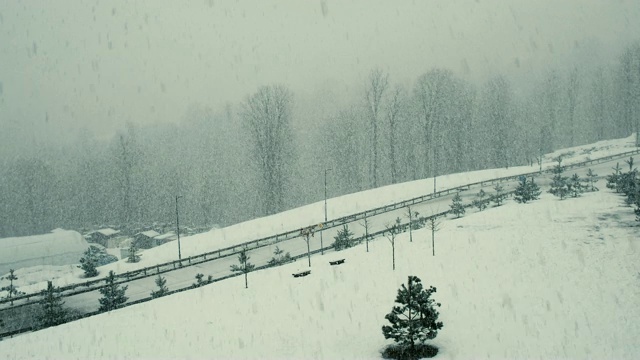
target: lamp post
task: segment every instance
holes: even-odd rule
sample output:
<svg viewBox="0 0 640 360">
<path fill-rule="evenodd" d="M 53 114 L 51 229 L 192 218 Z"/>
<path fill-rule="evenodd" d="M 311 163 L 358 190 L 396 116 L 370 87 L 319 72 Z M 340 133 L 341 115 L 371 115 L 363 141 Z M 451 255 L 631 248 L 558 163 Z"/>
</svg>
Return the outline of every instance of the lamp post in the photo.
<svg viewBox="0 0 640 360">
<path fill-rule="evenodd" d="M 183 196 L 177 196 L 175 197 L 176 211 L 176 220 L 177 232 L 178 250 L 179 260 L 181 260 L 181 252 L 180 239 L 179 220 L 178 203 L 178 199 L 182 197 Z"/>
<path fill-rule="evenodd" d="M 324 171 L 324 220 L 326 223 L 328 218 L 327 215 L 327 171 L 333 170 L 330 168 L 326 168 Z M 324 253 L 323 240 L 323 231 L 320 232 L 321 250 L 321 254 L 323 255 Z"/>
</svg>

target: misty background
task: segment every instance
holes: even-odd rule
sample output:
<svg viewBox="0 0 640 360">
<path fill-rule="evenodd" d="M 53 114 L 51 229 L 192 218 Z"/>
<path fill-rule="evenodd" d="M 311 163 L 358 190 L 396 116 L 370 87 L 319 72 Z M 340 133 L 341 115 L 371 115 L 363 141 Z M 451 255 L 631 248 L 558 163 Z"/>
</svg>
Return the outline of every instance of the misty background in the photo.
<svg viewBox="0 0 640 360">
<path fill-rule="evenodd" d="M 195 227 L 226 225 L 323 199 L 325 168 L 329 197 L 403 181 L 474 169 L 532 164 L 538 155 L 559 148 L 636 133 L 640 119 L 640 3 L 636 1 L 328 1 L 91 1 L 21 2 L 0 0 L 0 237 L 41 233 L 59 227 L 81 230 L 104 226 L 136 228 L 175 221 L 175 196 L 180 194 L 180 222 Z"/>
</svg>

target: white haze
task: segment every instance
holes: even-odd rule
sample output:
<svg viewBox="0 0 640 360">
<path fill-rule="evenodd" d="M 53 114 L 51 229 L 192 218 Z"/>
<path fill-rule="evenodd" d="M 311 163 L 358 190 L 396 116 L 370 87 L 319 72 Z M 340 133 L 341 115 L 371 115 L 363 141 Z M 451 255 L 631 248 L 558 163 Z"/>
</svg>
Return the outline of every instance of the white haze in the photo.
<svg viewBox="0 0 640 360">
<path fill-rule="evenodd" d="M 262 84 L 279 83 L 289 86 L 299 99 L 322 96 L 322 89 L 331 88 L 341 98 L 358 94 L 369 70 L 379 66 L 400 82 L 410 82 L 418 75 L 434 67 L 445 67 L 473 82 L 482 82 L 498 71 L 523 82 L 553 66 L 561 66 L 569 60 L 597 58 L 604 63 L 611 61 L 605 54 L 616 54 L 634 34 L 640 33 L 640 3 L 636 1 L 445 1 L 234 1 L 48 1 L 22 2 L 3 0 L 0 5 L 0 152 L 8 154 L 23 146 L 40 147 L 51 142 L 76 140 L 79 129 L 85 128 L 103 138 L 109 137 L 128 121 L 139 124 L 181 121 L 191 104 L 200 103 L 216 108 L 239 101 Z"/>
</svg>

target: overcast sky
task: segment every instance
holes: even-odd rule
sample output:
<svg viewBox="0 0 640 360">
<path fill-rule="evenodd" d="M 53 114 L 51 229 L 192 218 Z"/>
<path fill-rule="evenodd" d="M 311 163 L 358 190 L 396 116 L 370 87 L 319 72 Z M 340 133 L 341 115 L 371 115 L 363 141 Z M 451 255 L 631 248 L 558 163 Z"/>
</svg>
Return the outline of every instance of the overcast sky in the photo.
<svg viewBox="0 0 640 360">
<path fill-rule="evenodd" d="M 592 58 L 597 51 L 603 54 L 601 61 L 606 61 L 640 33 L 640 0 L 510 0 L 340 1 L 217 1 L 213 0 L 87 1 L 76 0 L 36 1 L 0 0 L 0 133 L 4 147 L 46 137 L 73 137 L 81 127 L 105 137 L 128 121 L 142 124 L 180 121 L 190 104 L 199 103 L 217 108 L 228 102 L 237 103 L 259 86 L 276 82 L 287 85 L 297 94 L 308 93 L 320 86 L 335 85 L 337 91 L 356 91 L 372 68 L 378 66 L 390 73 L 392 81 L 410 82 L 416 76 L 436 66 L 445 67 L 474 82 L 480 82 L 498 71 L 514 78 L 541 72 L 551 66 L 560 66 L 574 58 Z"/>
</svg>

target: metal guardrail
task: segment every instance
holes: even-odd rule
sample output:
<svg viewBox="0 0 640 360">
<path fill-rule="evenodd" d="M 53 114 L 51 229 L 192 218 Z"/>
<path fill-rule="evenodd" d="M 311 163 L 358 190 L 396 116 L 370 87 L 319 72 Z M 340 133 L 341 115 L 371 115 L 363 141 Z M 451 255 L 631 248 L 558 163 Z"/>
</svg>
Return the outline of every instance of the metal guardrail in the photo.
<svg viewBox="0 0 640 360">
<path fill-rule="evenodd" d="M 186 267 L 192 266 L 238 254 L 241 250 L 252 250 L 300 237 L 300 230 L 298 229 L 249 241 L 228 247 L 219 249 L 184 259 L 171 261 L 120 274 L 116 274 L 116 278 L 124 280 L 115 282 L 117 284 L 123 284 L 131 281 L 153 276 Z M 425 202 L 463 190 L 467 190 L 476 186 L 485 186 L 516 179 L 522 176 L 537 176 L 543 173 L 551 173 L 554 168 L 546 168 L 541 171 L 529 172 L 470 183 L 402 201 L 334 219 L 316 225 L 320 232 L 325 230 L 409 206 Z M 72 296 L 97 290 L 107 286 L 104 278 L 64 286 L 59 288 L 64 297 Z M 640 154 L 640 148 L 624 153 L 620 153 L 576 163 L 564 165 L 564 169 L 578 168 L 610 161 L 614 159 Z M 30 301 L 31 298 L 40 297 L 42 292 L 37 292 L 0 300 L 0 305 L 25 299 L 26 302 L 6 308 L 1 308 L 0 311 L 33 304 L 38 300 Z M 86 287 L 81 290 L 75 290 L 80 287 Z M 63 294 L 67 291 L 71 293 Z"/>
</svg>

